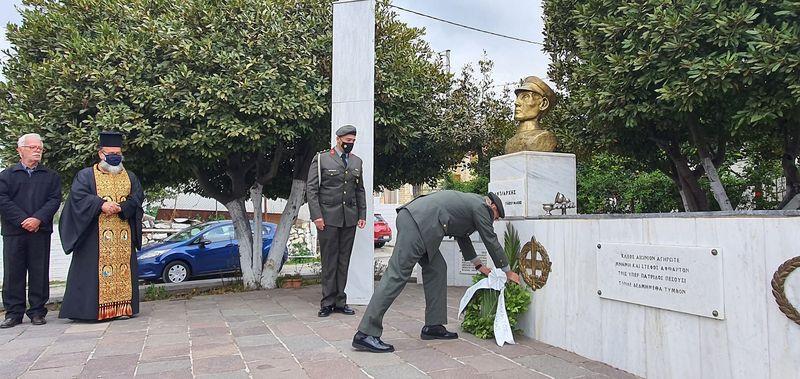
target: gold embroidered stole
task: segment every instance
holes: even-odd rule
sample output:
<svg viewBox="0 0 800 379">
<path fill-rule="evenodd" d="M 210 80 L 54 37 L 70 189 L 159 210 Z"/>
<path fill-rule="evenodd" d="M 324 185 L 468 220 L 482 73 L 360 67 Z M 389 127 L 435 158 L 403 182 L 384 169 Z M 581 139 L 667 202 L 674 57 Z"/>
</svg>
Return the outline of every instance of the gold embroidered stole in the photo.
<svg viewBox="0 0 800 379">
<path fill-rule="evenodd" d="M 101 213 L 98 220 L 99 240 L 99 262 L 98 266 L 99 284 L 99 299 L 98 320 L 132 315 L 132 287 L 130 262 L 132 251 L 130 236 L 131 232 L 129 222 L 121 219 L 117 214 L 109 216 Z M 105 200 L 120 203 L 126 200 L 130 193 L 131 185 L 129 177 L 125 170 L 118 174 L 103 173 L 95 164 L 94 174 L 97 191 L 97 195 Z"/>
</svg>

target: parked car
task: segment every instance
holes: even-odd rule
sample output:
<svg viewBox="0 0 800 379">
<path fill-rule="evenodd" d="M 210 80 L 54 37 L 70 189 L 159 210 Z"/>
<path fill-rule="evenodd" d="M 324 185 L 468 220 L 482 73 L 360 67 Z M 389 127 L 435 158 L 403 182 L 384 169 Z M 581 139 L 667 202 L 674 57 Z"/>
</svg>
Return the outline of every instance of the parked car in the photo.
<svg viewBox="0 0 800 379">
<path fill-rule="evenodd" d="M 146 245 L 137 253 L 139 278 L 145 280 L 162 280 L 169 283 L 179 283 L 198 276 L 236 272 L 240 270 L 240 264 L 238 246 L 238 241 L 235 236 L 233 223 L 229 221 L 213 221 L 188 227 L 160 242 Z M 276 228 L 275 224 L 265 222 L 262 229 L 263 241 L 262 257 L 265 261 L 273 241 Z M 284 253 L 281 264 L 281 268 L 288 258 L 288 249 Z"/>
<path fill-rule="evenodd" d="M 387 242 L 391 241 L 392 237 L 392 231 L 390 227 L 383 217 L 379 214 L 375 214 L 374 229 L 374 243 L 376 248 L 380 248 L 384 246 Z"/>
</svg>

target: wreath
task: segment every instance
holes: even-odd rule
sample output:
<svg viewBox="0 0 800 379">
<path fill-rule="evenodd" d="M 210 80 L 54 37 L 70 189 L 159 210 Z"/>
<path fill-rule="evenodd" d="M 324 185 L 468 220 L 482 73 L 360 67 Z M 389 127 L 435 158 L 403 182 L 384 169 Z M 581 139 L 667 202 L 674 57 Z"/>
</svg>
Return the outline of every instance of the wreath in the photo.
<svg viewBox="0 0 800 379">
<path fill-rule="evenodd" d="M 771 283 L 772 287 L 772 292 L 781 311 L 791 320 L 799 325 L 800 325 L 800 312 L 791 304 L 786 295 L 784 285 L 786 280 L 791 273 L 800 267 L 800 256 L 789 259 L 789 260 L 780 265 L 774 275 Z"/>
<path fill-rule="evenodd" d="M 500 291 L 488 289 L 482 289 L 477 291 L 466 308 L 461 326 L 463 331 L 470 333 L 481 339 L 494 338 L 494 322 Z M 531 301 L 531 295 L 526 287 L 508 282 L 504 294 L 506 310 L 509 322 L 513 331 L 519 330 L 516 326 L 518 322 L 517 317 L 528 309 Z M 504 250 L 512 271 L 518 272 L 519 264 L 520 239 L 517 231 L 509 224 L 504 236 Z M 473 276 L 473 285 L 485 277 L 482 274 Z"/>
</svg>

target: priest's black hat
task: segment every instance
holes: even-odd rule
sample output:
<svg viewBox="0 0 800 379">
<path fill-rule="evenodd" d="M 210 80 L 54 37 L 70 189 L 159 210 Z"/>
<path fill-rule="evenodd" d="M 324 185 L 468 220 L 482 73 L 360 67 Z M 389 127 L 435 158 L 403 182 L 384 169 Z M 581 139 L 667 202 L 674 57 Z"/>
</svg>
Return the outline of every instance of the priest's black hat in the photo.
<svg viewBox="0 0 800 379">
<path fill-rule="evenodd" d="M 100 134 L 100 147 L 122 147 L 123 138 L 122 134 L 118 132 L 108 131 L 101 131 Z"/>
</svg>

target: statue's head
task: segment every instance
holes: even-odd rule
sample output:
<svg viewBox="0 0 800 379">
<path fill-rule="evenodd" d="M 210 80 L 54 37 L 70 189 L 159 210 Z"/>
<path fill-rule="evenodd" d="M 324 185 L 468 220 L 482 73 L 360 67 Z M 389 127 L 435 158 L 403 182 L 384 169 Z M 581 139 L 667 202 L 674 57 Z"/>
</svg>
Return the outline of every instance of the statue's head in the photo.
<svg viewBox="0 0 800 379">
<path fill-rule="evenodd" d="M 529 76 L 523 80 L 518 88 L 514 91 L 516 96 L 514 117 L 516 121 L 525 121 L 539 118 L 545 115 L 556 102 L 556 97 L 555 93 L 546 83 L 536 76 Z"/>
</svg>

